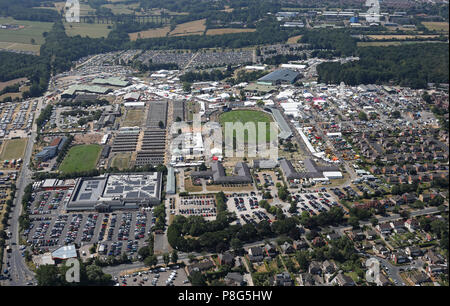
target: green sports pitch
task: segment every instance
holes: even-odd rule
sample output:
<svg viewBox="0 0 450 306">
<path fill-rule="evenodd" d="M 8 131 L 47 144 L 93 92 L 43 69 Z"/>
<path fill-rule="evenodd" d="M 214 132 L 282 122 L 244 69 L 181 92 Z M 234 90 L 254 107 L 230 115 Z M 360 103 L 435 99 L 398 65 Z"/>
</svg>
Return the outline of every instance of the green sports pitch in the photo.
<svg viewBox="0 0 450 306">
<path fill-rule="evenodd" d="M 256 127 L 257 136 L 258 138 L 258 123 L 262 122 L 266 123 L 266 142 L 270 142 L 271 136 L 269 132 L 269 126 L 270 122 L 273 122 L 272 116 L 269 114 L 261 111 L 253 110 L 236 110 L 232 111 L 221 113 L 219 121 L 223 129 L 225 128 L 225 123 L 230 122 L 234 123 L 239 122 L 243 123 L 244 125 L 248 122 L 254 122 Z M 244 140 L 247 144 L 248 136 L 246 130 L 244 136 Z"/>
<path fill-rule="evenodd" d="M 79 172 L 83 171 L 87 171 L 95 169 L 98 158 L 102 148 L 100 145 L 92 144 L 90 145 L 78 145 L 71 148 L 68 152 L 64 159 L 59 168 L 60 172 L 65 173 Z"/>
</svg>

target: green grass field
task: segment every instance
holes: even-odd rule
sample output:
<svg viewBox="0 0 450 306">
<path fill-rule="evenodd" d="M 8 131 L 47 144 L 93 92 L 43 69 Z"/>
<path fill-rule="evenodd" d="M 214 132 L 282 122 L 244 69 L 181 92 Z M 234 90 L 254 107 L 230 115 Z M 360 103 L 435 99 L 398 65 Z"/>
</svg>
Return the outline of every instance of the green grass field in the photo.
<svg viewBox="0 0 450 306">
<path fill-rule="evenodd" d="M 112 167 L 116 167 L 119 169 L 125 169 L 129 168 L 129 164 L 131 159 L 131 153 L 119 153 L 112 159 L 111 164 Z"/>
<path fill-rule="evenodd" d="M 94 38 L 107 37 L 111 29 L 108 29 L 108 26 L 111 27 L 113 26 L 110 24 L 102 24 L 92 23 L 94 24 L 86 23 L 68 23 L 64 22 L 65 29 L 68 36 L 75 36 L 79 35 L 83 37 L 88 36 Z"/>
<path fill-rule="evenodd" d="M 135 109 L 129 109 L 128 111 L 127 109 L 126 115 L 123 121 L 122 126 L 126 127 L 133 126 L 138 126 L 142 125 L 144 118 L 145 112 L 141 111 L 143 110 Z"/>
<path fill-rule="evenodd" d="M 258 138 L 258 122 L 262 122 L 266 123 L 266 142 L 270 142 L 269 123 L 273 121 L 271 115 L 260 111 L 248 110 L 235 110 L 237 111 L 232 111 L 221 114 L 220 119 L 220 123 L 223 129 L 225 129 L 225 122 L 241 122 L 245 125 L 248 122 L 255 122 L 257 136 Z M 247 142 L 248 136 L 246 130 L 245 132 L 244 141 Z M 278 135 L 274 135 L 275 137 Z"/>
<path fill-rule="evenodd" d="M 2 151 L 0 156 L 0 160 L 8 160 L 22 158 L 26 147 L 27 142 L 27 138 L 22 138 L 20 139 L 14 139 L 6 140 L 4 144 L 3 143 Z"/>
<path fill-rule="evenodd" d="M 93 144 L 91 145 L 80 145 L 72 147 L 67 154 L 63 161 L 59 167 L 59 170 L 64 173 L 67 173 L 85 171 L 95 169 L 98 158 L 102 148 L 100 145 Z"/>
<path fill-rule="evenodd" d="M 0 24 L 16 24 L 20 26 L 24 26 L 24 28 L 15 30 L 7 29 L 0 29 L 0 42 L 6 42 L 24 44 L 31 45 L 31 39 L 35 39 L 35 45 L 40 45 L 45 42 L 42 33 L 51 31 L 52 23 L 48 22 L 42 22 L 28 21 L 16 20 L 10 17 L 0 17 Z"/>
</svg>

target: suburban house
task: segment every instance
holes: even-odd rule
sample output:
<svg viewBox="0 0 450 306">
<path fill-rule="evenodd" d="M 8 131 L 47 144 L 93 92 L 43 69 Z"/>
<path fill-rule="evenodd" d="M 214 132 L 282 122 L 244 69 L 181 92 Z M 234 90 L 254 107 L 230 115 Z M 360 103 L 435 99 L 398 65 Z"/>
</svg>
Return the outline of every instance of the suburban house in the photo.
<svg viewBox="0 0 450 306">
<path fill-rule="evenodd" d="M 295 252 L 295 250 L 293 246 L 288 242 L 286 241 L 285 243 L 281 245 L 281 249 L 284 255 L 285 254 L 291 254 Z"/>
<path fill-rule="evenodd" d="M 308 271 L 311 274 L 322 274 L 322 267 L 320 263 L 316 261 L 312 261 L 309 266 Z"/>
<path fill-rule="evenodd" d="M 263 248 L 259 247 L 252 247 L 248 249 L 248 257 L 251 262 L 258 262 L 263 260 L 264 256 L 264 252 Z"/>
<path fill-rule="evenodd" d="M 413 257 L 421 256 L 422 252 L 420 248 L 416 246 L 409 246 L 405 248 L 405 253 L 410 256 Z"/>
<path fill-rule="evenodd" d="M 336 268 L 336 264 L 333 261 L 325 260 L 322 265 L 323 271 L 326 274 L 331 274 L 335 272 L 337 267 Z"/>
<path fill-rule="evenodd" d="M 421 285 L 424 283 L 430 282 L 431 281 L 428 275 L 421 271 L 415 271 L 415 273 L 411 273 L 409 276 L 409 280 L 416 285 Z"/>
<path fill-rule="evenodd" d="M 376 229 L 380 234 L 385 235 L 389 235 L 391 233 L 391 229 L 392 229 L 390 224 L 388 223 L 381 223 L 376 226 Z"/>
<path fill-rule="evenodd" d="M 411 232 L 413 232 L 419 229 L 419 222 L 415 219 L 407 219 L 409 220 L 405 221 L 404 226 Z"/>
<path fill-rule="evenodd" d="M 442 273 L 448 273 L 448 267 L 445 265 L 430 265 L 428 266 L 427 266 L 426 270 L 429 276 L 432 277 Z"/>
<path fill-rule="evenodd" d="M 293 281 L 289 273 L 285 271 L 285 272 L 277 274 L 275 278 L 275 280 L 274 285 L 279 286 L 291 286 L 293 285 Z"/>
<path fill-rule="evenodd" d="M 393 262 L 397 264 L 401 264 L 407 262 L 408 260 L 408 255 L 407 257 L 406 253 L 399 251 L 400 252 L 393 253 L 391 256 Z"/>
<path fill-rule="evenodd" d="M 358 230 L 359 231 L 349 231 L 348 234 L 349 238 L 354 241 L 360 241 L 365 239 L 365 236 L 362 231 Z"/>
<path fill-rule="evenodd" d="M 435 251 L 431 249 L 425 253 L 424 258 L 428 261 L 433 265 L 440 264 L 444 264 L 445 262 L 442 256 Z"/>
<path fill-rule="evenodd" d="M 219 264 L 222 265 L 227 265 L 234 266 L 234 257 L 230 252 L 226 252 L 218 255 Z"/>
<path fill-rule="evenodd" d="M 367 230 L 366 237 L 368 240 L 372 240 L 376 238 L 377 237 L 377 233 L 373 230 L 369 230 L 368 232 Z"/>
<path fill-rule="evenodd" d="M 230 272 L 225 276 L 224 280 L 227 286 L 243 286 L 245 283 L 243 277 L 240 273 L 234 272 Z"/>
<path fill-rule="evenodd" d="M 390 222 L 390 225 L 392 229 L 393 229 L 395 233 L 404 233 L 405 231 L 404 222 L 400 220 L 396 221 Z"/>
<path fill-rule="evenodd" d="M 191 264 L 192 265 L 187 266 L 187 271 L 189 276 L 192 272 L 199 272 L 208 270 L 215 266 L 213 261 L 212 261 L 208 259 L 195 263 Z"/>
<path fill-rule="evenodd" d="M 277 255 L 277 251 L 275 246 L 271 243 L 267 243 L 264 247 L 265 252 L 267 255 L 267 256 L 271 257 L 275 257 Z"/>
<path fill-rule="evenodd" d="M 340 286 L 355 286 L 355 284 L 351 277 L 341 273 L 339 273 L 331 282 L 332 284 L 336 284 Z"/>
<path fill-rule="evenodd" d="M 310 247 L 309 246 L 307 242 L 302 238 L 300 238 L 300 239 L 293 242 L 293 245 L 294 249 L 299 250 L 306 248 Z"/>
<path fill-rule="evenodd" d="M 326 236 L 328 240 L 332 241 L 336 240 L 340 238 L 340 235 L 336 233 L 333 232 L 333 233 L 326 234 L 328 235 Z"/>
<path fill-rule="evenodd" d="M 312 274 L 308 273 L 303 273 L 301 274 L 300 274 L 298 279 L 301 286 L 314 286 L 315 284 L 314 279 Z"/>
<path fill-rule="evenodd" d="M 386 247 L 381 244 L 377 244 L 373 246 L 373 251 L 378 254 L 383 255 L 385 255 L 389 253 L 389 251 Z"/>
</svg>

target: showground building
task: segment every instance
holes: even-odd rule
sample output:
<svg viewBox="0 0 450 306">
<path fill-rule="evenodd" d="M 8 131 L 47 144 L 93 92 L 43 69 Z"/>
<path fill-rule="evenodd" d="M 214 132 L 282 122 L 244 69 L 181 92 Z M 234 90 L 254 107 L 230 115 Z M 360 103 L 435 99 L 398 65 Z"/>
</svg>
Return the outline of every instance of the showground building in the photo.
<svg viewBox="0 0 450 306">
<path fill-rule="evenodd" d="M 134 173 L 112 174 L 107 174 L 103 176 L 87 178 L 79 178 L 76 183 L 72 194 L 69 201 L 66 206 L 66 211 L 107 211 L 133 209 L 137 209 L 143 206 L 146 207 L 160 204 L 161 196 L 162 174 L 159 172 L 150 172 L 148 173 Z"/>
</svg>

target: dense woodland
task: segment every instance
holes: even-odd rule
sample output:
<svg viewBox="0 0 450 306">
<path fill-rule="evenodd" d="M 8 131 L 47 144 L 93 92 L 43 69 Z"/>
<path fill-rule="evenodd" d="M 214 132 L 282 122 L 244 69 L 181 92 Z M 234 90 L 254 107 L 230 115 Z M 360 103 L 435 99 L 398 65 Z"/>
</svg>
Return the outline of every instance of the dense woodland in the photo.
<svg viewBox="0 0 450 306">
<path fill-rule="evenodd" d="M 449 83 L 449 46 L 445 43 L 430 43 L 428 44 L 407 44 L 399 46 L 379 47 L 361 47 L 356 51 L 361 60 L 343 64 L 331 62 L 320 64 L 317 68 L 320 82 L 331 83 L 339 83 L 342 81 L 348 85 L 367 84 L 380 84 L 389 83 L 416 88 L 426 88 L 428 83 Z"/>
<path fill-rule="evenodd" d="M 9 0 L 0 0 L 0 16 L 9 16 L 19 20 L 41 21 L 46 22 L 53 22 L 59 19 L 59 15 L 57 11 L 51 9 L 39 8 L 32 8 L 35 7 L 39 7 L 44 0 L 17 0 L 13 1 Z"/>
<path fill-rule="evenodd" d="M 356 39 L 351 36 L 350 35 L 347 30 L 322 30 L 313 30 L 305 32 L 301 37 L 300 42 L 309 44 L 311 49 L 335 50 L 335 56 L 350 56 L 356 54 Z"/>
<path fill-rule="evenodd" d="M 6 81 L 22 77 L 27 77 L 31 83 L 30 89 L 22 94 L 24 98 L 38 96 L 42 94 L 47 89 L 49 78 L 49 68 L 48 63 L 44 58 L 31 55 L 26 55 L 0 51 L 0 81 Z"/>
</svg>

